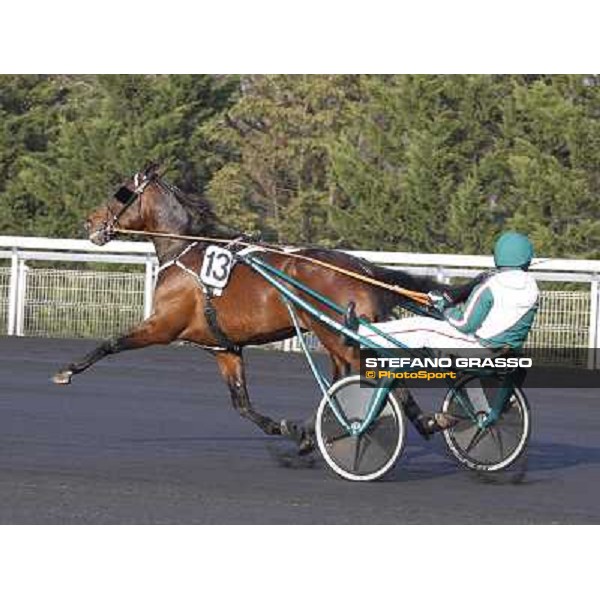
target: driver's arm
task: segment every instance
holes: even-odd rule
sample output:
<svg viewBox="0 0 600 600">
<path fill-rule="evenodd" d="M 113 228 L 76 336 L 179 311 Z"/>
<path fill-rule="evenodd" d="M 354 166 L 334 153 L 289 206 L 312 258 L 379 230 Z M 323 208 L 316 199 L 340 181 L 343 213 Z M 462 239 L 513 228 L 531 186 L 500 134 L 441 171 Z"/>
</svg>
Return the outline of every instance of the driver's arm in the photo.
<svg viewBox="0 0 600 600">
<path fill-rule="evenodd" d="M 478 330 L 489 313 L 493 305 L 494 301 L 493 295 L 489 287 L 484 283 L 475 288 L 465 303 L 448 309 L 444 313 L 445 319 L 458 330 L 466 334 L 473 334 Z"/>
</svg>

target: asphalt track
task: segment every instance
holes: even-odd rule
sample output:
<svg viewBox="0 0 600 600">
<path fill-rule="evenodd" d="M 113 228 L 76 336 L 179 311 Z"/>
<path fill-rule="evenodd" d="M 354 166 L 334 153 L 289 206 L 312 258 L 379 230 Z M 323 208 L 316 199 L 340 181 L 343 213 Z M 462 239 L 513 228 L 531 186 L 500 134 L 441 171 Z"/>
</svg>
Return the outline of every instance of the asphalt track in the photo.
<svg viewBox="0 0 600 600">
<path fill-rule="evenodd" d="M 410 432 L 406 451 L 393 472 L 383 482 L 349 483 L 330 473 L 320 458 L 302 462 L 284 460 L 292 448 L 285 440 L 271 440 L 234 412 L 212 357 L 193 347 L 153 348 L 107 359 L 66 387 L 51 385 L 49 378 L 58 367 L 92 348 L 93 341 L 0 338 L 0 523 L 27 524 L 112 523 L 291 524 L 600 523 L 600 390 L 529 390 L 533 414 L 533 434 L 527 458 L 514 472 L 487 478 L 478 477 L 453 462 L 446 452 L 441 438 L 426 443 Z M 255 405 L 264 413 L 279 417 L 305 418 L 315 406 L 318 393 L 301 356 L 254 350 L 248 352 L 248 374 Z"/>
</svg>

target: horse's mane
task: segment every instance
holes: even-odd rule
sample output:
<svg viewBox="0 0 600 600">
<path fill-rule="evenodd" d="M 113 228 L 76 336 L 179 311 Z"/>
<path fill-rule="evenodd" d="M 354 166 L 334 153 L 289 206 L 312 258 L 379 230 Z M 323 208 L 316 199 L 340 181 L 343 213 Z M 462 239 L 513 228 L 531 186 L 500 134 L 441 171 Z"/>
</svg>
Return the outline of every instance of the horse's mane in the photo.
<svg viewBox="0 0 600 600">
<path fill-rule="evenodd" d="M 185 192 L 176 186 L 167 182 L 159 178 L 158 183 L 165 191 L 172 195 L 183 208 L 189 216 L 189 221 L 187 233 L 191 235 L 212 234 L 218 231 L 220 227 L 220 222 L 209 199 L 202 195 L 195 193 L 191 193 Z"/>
</svg>

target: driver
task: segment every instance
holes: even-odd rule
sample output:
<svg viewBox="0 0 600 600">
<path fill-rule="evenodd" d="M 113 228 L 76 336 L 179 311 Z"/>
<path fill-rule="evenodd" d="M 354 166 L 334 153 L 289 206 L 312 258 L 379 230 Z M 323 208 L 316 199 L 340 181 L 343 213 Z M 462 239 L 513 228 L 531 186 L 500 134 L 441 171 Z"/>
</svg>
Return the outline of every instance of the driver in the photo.
<svg viewBox="0 0 600 600">
<path fill-rule="evenodd" d="M 435 292 L 429 294 L 432 305 L 442 313 L 443 320 L 419 316 L 374 324 L 380 329 L 410 348 L 451 348 L 496 349 L 505 348 L 518 349 L 522 347 L 532 326 L 538 306 L 539 291 L 535 279 L 528 271 L 534 253 L 532 244 L 526 236 L 515 232 L 506 232 L 500 236 L 495 245 L 494 256 L 496 270 L 475 287 L 466 301 L 462 304 L 450 307 L 442 294 Z M 392 343 L 364 326 L 360 326 L 358 333 L 383 347 L 393 347 Z"/>
<path fill-rule="evenodd" d="M 494 248 L 495 270 L 474 288 L 466 302 L 452 307 L 442 294 L 433 291 L 429 295 L 431 303 L 442 315 L 443 319 L 419 316 L 374 324 L 377 327 L 409 348 L 456 349 L 521 349 L 532 326 L 538 307 L 539 291 L 534 277 L 528 272 L 534 253 L 532 244 L 526 236 L 515 232 L 506 232 L 499 237 Z M 456 419 L 445 413 L 425 415 L 406 389 L 407 394 L 404 401 L 405 413 L 424 437 L 456 425 Z M 392 343 L 363 325 L 358 330 L 359 334 L 373 341 L 382 347 L 394 348 Z"/>
</svg>

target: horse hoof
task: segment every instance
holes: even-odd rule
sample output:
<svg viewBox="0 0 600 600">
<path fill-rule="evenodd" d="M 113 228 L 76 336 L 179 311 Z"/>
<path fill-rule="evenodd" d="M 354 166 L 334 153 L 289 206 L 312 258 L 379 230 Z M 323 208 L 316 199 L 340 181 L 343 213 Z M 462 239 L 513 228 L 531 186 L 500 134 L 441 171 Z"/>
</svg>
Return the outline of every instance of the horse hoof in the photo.
<svg viewBox="0 0 600 600">
<path fill-rule="evenodd" d="M 280 422 L 280 427 L 281 435 L 283 436 L 290 437 L 291 431 L 291 422 L 286 419 L 282 419 Z"/>
<path fill-rule="evenodd" d="M 282 436 L 283 434 L 281 427 L 279 424 L 272 424 L 267 431 L 267 434 L 273 436 Z"/>
<path fill-rule="evenodd" d="M 68 370 L 59 372 L 53 376 L 52 380 L 55 384 L 60 385 L 67 385 L 71 383 L 73 372 Z"/>
<path fill-rule="evenodd" d="M 298 449 L 298 456 L 305 456 L 311 454 L 316 448 L 316 441 L 314 436 L 312 435 L 305 434 L 299 444 Z"/>
<path fill-rule="evenodd" d="M 298 447 L 298 456 L 305 456 L 313 452 L 316 447 L 316 440 L 314 435 L 307 431 L 305 427 L 293 421 L 283 419 L 280 424 L 281 431 L 281 435 L 286 437 L 296 443 Z"/>
<path fill-rule="evenodd" d="M 303 433 L 301 428 L 297 424 L 292 421 L 285 419 L 281 419 L 280 425 L 281 435 L 289 438 L 295 441 L 300 442 L 302 438 Z"/>
</svg>

